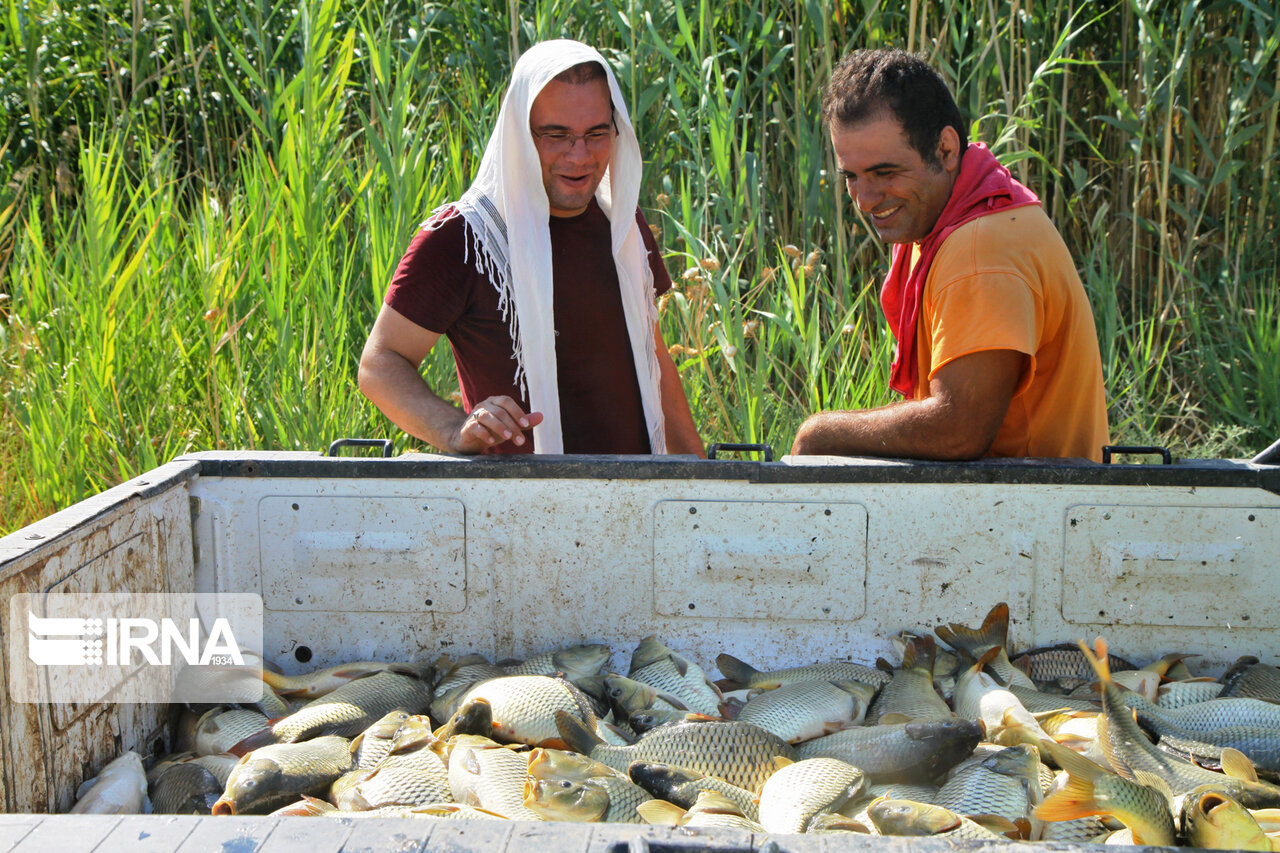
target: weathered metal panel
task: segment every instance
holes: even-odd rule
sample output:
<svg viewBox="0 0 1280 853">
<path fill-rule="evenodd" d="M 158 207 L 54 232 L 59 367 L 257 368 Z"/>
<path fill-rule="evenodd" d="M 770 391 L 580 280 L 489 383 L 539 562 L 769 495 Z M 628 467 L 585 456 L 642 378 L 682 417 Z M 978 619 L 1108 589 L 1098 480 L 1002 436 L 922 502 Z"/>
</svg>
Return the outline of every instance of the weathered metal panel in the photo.
<svg viewBox="0 0 1280 853">
<path fill-rule="evenodd" d="M 1126 583 L 1136 596 L 1157 578 L 1181 582 L 1169 599 L 1194 604 L 1221 596 L 1226 579 L 1268 588 L 1266 556 L 1278 554 L 1280 500 L 1254 468 L 1218 465 L 1196 470 L 1193 484 L 1173 474 L 1025 466 L 1016 472 L 988 466 L 805 466 L 670 462 L 540 462 L 386 461 L 346 466 L 296 453 L 194 462 L 207 472 L 168 495 L 149 494 L 127 507 L 97 507 L 32 554 L 0 541 L 0 593 L 48 591 L 75 566 L 108 584 L 167 583 L 170 589 L 265 593 L 267 655 L 293 672 L 352 659 L 481 652 L 493 658 L 520 657 L 570 642 L 608 642 L 621 668 L 641 637 L 654 632 L 708 669 L 721 650 L 767 667 L 838 657 L 868 661 L 891 652 L 887 637 L 904 628 L 929 630 L 945 621 L 976 625 L 995 601 L 1010 603 L 1016 648 L 1068 640 L 1098 626 L 1116 650 L 1147 661 L 1173 649 L 1202 653 L 1192 666 L 1211 672 L 1243 653 L 1280 658 L 1280 629 L 1269 612 L 1230 622 L 1230 602 L 1214 601 L 1210 617 L 1162 620 L 1159 603 L 1112 609 L 1096 624 L 1092 608 Z M 312 849 L 312 827 L 330 827 L 319 847 L 347 834 L 341 849 L 452 849 L 531 849 L 545 842 L 561 849 L 626 851 L 632 838 L 650 839 L 654 849 L 760 849 L 763 838 L 640 827 L 572 828 L 504 824 L 340 821 L 289 829 L 298 818 L 202 818 L 180 849 Z M 65 805 L 83 775 L 131 744 L 144 749 L 160 720 L 147 705 L 52 713 L 12 703 L 0 696 L 7 803 Z M 781 838 L 777 849 L 943 850 L 955 845 L 884 839 Z M 69 818 L 48 824 L 52 834 L 93 819 Z M 719 579 L 712 594 L 693 579 L 701 570 Z M 693 531 L 689 507 L 716 523 Z M 15 768 L 45 768 L 19 777 Z"/>
<path fill-rule="evenodd" d="M 465 507 L 460 500 L 434 497 L 410 498 L 317 497 L 309 494 L 266 497 L 257 504 L 261 543 L 262 588 L 265 608 L 280 611 L 305 610 L 338 610 L 359 613 L 385 610 L 385 601 L 430 612 L 461 613 L 466 607 Z M 350 571 L 355 564 L 363 568 L 358 575 Z"/>
<path fill-rule="evenodd" d="M 1110 505 L 1076 505 L 1067 509 L 1065 524 L 1064 583 L 1072 594 L 1064 596 L 1063 615 L 1075 625 L 1106 626 L 1120 617 L 1130 624 L 1252 630 L 1280 628 L 1280 612 L 1271 596 L 1257 596 L 1254 592 L 1273 588 L 1280 563 L 1280 511 L 1273 507 L 1204 505 L 1175 507 Z M 1207 596 L 1188 597 L 1190 588 L 1213 592 Z"/>
<path fill-rule="evenodd" d="M 10 556 L 0 567 L 0 600 L 7 601 L 16 593 L 133 591 L 160 592 L 190 588 L 192 546 L 185 475 L 167 478 L 167 490 L 156 492 L 145 478 L 117 492 L 112 505 L 96 499 L 94 509 L 74 508 L 66 516 L 84 519 L 77 524 L 66 524 L 66 518 L 52 517 L 37 545 L 20 556 Z M 22 812 L 61 812 L 72 806 L 77 786 L 126 748 L 149 754 L 151 742 L 163 734 L 166 712 L 164 705 L 94 704 L 34 704 L 13 702 L 8 688 L 6 663 L 6 689 L 0 699 L 0 726 L 4 749 L 4 786 L 6 810 Z"/>
<path fill-rule="evenodd" d="M 615 648 L 614 666 L 624 666 L 637 640 L 653 632 L 709 668 L 717 653 L 728 651 L 755 665 L 774 666 L 830 657 L 870 660 L 893 652 L 887 638 L 905 628 L 929 630 L 948 621 L 977 625 L 993 603 L 1008 601 L 1013 617 L 1012 642 L 1018 648 L 1077 639 L 1082 629 L 1062 614 L 1079 591 L 1069 584 L 1077 566 L 1064 541 L 1063 522 L 1069 507 L 1104 503 L 1169 507 L 1169 523 L 1196 507 L 1242 505 L 1277 509 L 1280 498 L 1260 489 L 933 483 L 747 483 L 730 480 L 381 479 L 201 478 L 194 487 L 202 505 L 217 505 L 217 565 L 201 563 L 223 591 L 259 592 L 262 588 L 257 508 L 263 500 L 309 494 L 321 499 L 353 499 L 379 506 L 452 499 L 465 507 L 466 599 L 462 612 L 445 612 L 377 591 L 375 575 L 336 542 L 323 559 L 331 568 L 345 565 L 350 584 L 344 594 L 364 598 L 350 610 L 266 610 L 266 654 L 291 672 L 357 658 L 393 659 L 478 652 L 493 658 L 527 656 L 561 643 L 606 642 Z M 682 582 L 654 574 L 688 555 L 679 510 L 701 503 L 718 506 L 857 507 L 811 521 L 832 526 L 824 538 L 865 544 L 865 568 L 824 567 L 830 580 L 826 603 L 798 619 L 785 600 L 770 605 L 752 596 L 750 585 L 724 584 L 720 594 L 679 601 Z M 1215 625 L 1193 629 L 1133 622 L 1120 613 L 1107 628 L 1114 649 L 1153 659 L 1176 647 L 1208 653 L 1196 662 L 1202 672 L 1221 668 L 1243 653 L 1280 657 L 1280 630 L 1233 631 Z M 777 545 L 763 542 L 764 510 L 757 523 L 745 518 L 727 549 L 747 554 Z M 1189 602 L 1216 591 L 1201 577 L 1183 592 Z M 423 590 L 455 580 L 423 571 Z M 373 512 L 364 535 L 377 535 L 385 525 Z M 1260 515 L 1258 524 L 1274 530 L 1274 522 Z"/>
<path fill-rule="evenodd" d="M 653 574 L 656 612 L 666 616 L 840 621 L 863 616 L 867 565 L 867 510 L 860 504 L 829 502 L 736 501 L 668 501 L 659 501 L 654 508 Z"/>
</svg>

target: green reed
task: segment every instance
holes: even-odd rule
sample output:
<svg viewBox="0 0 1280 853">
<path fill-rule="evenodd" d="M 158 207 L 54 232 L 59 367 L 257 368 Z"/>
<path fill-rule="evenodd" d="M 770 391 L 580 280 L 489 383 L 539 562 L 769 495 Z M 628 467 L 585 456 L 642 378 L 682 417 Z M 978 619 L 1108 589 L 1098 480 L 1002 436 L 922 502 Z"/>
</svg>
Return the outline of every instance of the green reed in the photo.
<svg viewBox="0 0 1280 853">
<path fill-rule="evenodd" d="M 1236 0 L 1199 4 L 894 0 L 711 3 L 707 0 L 457 0 L 404 7 L 357 0 L 193 0 L 63 6 L 45 0 L 2 0 L 0 13 L 0 405 L 0 533 L 191 450 L 221 447 L 320 449 L 340 435 L 393 436 L 401 449 L 416 448 L 359 395 L 353 379 L 361 348 L 402 250 L 427 212 L 466 189 L 496 113 L 514 53 L 539 39 L 570 36 L 597 45 L 614 64 L 646 154 L 644 212 L 658 231 L 676 287 L 662 302 L 662 322 L 705 440 L 767 442 L 784 453 L 798 424 L 812 410 L 885 404 L 891 341 L 876 305 L 888 253 L 844 198 L 818 112 L 820 86 L 849 48 L 891 44 L 925 52 L 954 84 L 972 131 L 1039 194 L 1072 248 L 1095 310 L 1116 439 L 1171 445 L 1176 453 L 1247 454 L 1280 434 L 1280 191 L 1277 187 L 1280 23 L 1274 8 Z M 457 391 L 450 353 L 441 345 L 423 369 L 442 396 Z"/>
</svg>

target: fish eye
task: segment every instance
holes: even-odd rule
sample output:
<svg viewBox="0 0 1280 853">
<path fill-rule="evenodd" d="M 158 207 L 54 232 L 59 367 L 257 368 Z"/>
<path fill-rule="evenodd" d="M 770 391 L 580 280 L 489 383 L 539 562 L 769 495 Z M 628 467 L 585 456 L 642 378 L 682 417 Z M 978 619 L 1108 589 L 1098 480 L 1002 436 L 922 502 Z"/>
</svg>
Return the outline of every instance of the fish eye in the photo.
<svg viewBox="0 0 1280 853">
<path fill-rule="evenodd" d="M 561 780 L 560 784 L 561 788 L 567 789 L 572 787 L 572 782 L 568 780 Z"/>
</svg>

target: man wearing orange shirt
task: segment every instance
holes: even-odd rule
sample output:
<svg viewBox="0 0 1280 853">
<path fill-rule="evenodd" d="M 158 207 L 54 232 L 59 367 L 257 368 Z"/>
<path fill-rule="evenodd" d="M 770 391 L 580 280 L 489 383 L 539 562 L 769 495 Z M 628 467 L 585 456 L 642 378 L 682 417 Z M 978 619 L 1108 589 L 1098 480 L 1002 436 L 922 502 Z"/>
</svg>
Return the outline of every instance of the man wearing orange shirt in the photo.
<svg viewBox="0 0 1280 853">
<path fill-rule="evenodd" d="M 807 419 L 796 434 L 792 454 L 862 455 L 959 460 L 986 456 L 1075 457 L 1100 460 L 1108 429 L 1100 356 L 1091 308 L 1066 246 L 1031 191 L 1013 179 L 981 143 L 967 143 L 966 125 L 941 76 L 918 57 L 898 50 L 857 50 L 841 61 L 824 93 L 823 115 L 847 192 L 884 241 L 895 244 L 892 264 L 881 294 L 886 318 L 898 342 L 889 384 L 907 399 L 877 409 L 821 412 Z"/>
</svg>

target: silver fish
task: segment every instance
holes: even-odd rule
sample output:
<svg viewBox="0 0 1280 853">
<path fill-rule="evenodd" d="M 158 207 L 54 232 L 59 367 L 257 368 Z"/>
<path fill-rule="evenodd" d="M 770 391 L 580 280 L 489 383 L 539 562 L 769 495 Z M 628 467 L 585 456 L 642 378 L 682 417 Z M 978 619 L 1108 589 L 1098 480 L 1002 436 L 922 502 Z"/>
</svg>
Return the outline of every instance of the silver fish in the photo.
<svg viewBox="0 0 1280 853">
<path fill-rule="evenodd" d="M 726 653 L 717 656 L 717 665 L 725 678 L 721 686 L 728 691 L 746 688 L 773 689 L 789 683 L 804 681 L 860 681 L 878 688 L 888 683 L 892 676 L 874 667 L 847 661 L 838 661 L 767 671 L 761 671 Z"/>
<path fill-rule="evenodd" d="M 717 776 L 734 785 L 757 793 L 779 765 L 778 757 L 794 761 L 795 753 L 790 746 L 776 736 L 748 723 L 723 721 L 675 723 L 652 729 L 631 746 L 616 746 L 605 744 L 579 720 L 563 712 L 557 712 L 557 720 L 562 736 L 569 747 L 618 770 L 625 770 L 632 761 L 639 760 L 672 764 L 689 770 Z"/>
<path fill-rule="evenodd" d="M 839 759 L 862 769 L 873 782 L 906 781 L 931 782 L 971 753 L 982 738 L 982 729 L 976 722 L 960 719 L 948 719 L 893 725 L 851 728 L 801 744 L 794 750 L 798 758 L 828 757 Z"/>
<path fill-rule="evenodd" d="M 806 831 L 812 819 L 820 814 L 836 812 L 862 791 L 866 783 L 866 777 L 862 770 L 838 759 L 814 758 L 791 764 L 776 771 L 765 783 L 760 794 L 759 821 L 766 831 L 774 833 L 798 833 Z"/>
<path fill-rule="evenodd" d="M 951 709 L 935 689 L 933 679 L 934 659 L 936 645 L 931 637 L 917 637 L 909 640 L 903 653 L 902 667 L 893 674 L 891 681 L 880 690 L 867 714 L 868 724 L 884 723 L 902 723 L 920 720 L 948 718 L 954 716 Z"/>
<path fill-rule="evenodd" d="M 675 696 L 694 712 L 718 717 L 723 696 L 698 665 L 686 657 L 670 650 L 653 634 L 643 640 L 634 652 L 628 678 L 649 685 L 661 693 Z"/>
</svg>

